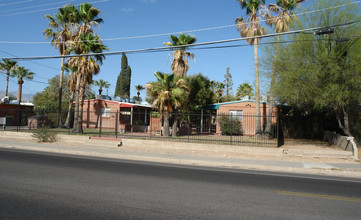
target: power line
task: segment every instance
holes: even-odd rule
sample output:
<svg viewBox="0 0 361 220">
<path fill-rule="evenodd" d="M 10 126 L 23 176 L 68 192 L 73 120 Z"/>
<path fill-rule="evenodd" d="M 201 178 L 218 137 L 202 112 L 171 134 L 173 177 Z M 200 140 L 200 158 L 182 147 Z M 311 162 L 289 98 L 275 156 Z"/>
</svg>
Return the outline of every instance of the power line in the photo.
<svg viewBox="0 0 361 220">
<path fill-rule="evenodd" d="M 147 38 L 152 37 L 167 36 L 182 33 L 190 33 L 204 31 L 220 29 L 232 27 L 236 26 L 236 24 L 231 24 L 233 25 L 226 25 L 215 27 L 197 29 L 184 31 L 180 31 L 167 33 L 155 34 L 145 35 L 135 36 L 125 37 L 107 38 L 101 40 L 103 41 L 110 41 L 119 40 L 134 39 Z M 312 11 L 295 14 L 291 15 L 292 16 L 299 16 L 308 14 L 315 13 L 327 10 L 332 9 L 338 8 L 354 4 L 358 4 L 361 3 L 361 1 L 356 1 L 358 2 L 352 2 L 334 6 L 321 9 L 314 10 Z M 24 42 L 4 41 L 0 41 L 0 43 L 7 44 L 47 44 L 50 42 Z M 275 18 L 272 18 L 268 19 L 264 19 L 258 20 L 261 22 L 270 21 L 268 20 L 272 20 Z M 250 24 L 254 22 L 252 22 L 248 22 L 244 24 Z M 106 0 L 104 1 L 108 1 L 110 0 Z"/>
<path fill-rule="evenodd" d="M 37 93 L 36 92 L 30 89 L 23 85 L 22 84 L 22 88 L 24 88 L 29 91 L 33 93 Z M 13 82 L 14 84 L 18 84 L 18 82 L 17 82 L 11 78 L 9 78 L 9 81 Z M 0 75 L 1 76 L 5 77 L 6 79 L 6 76 Z"/>
<path fill-rule="evenodd" d="M 11 5 L 19 4 L 29 2 L 35 1 L 33 0 L 25 0 L 23 1 L 15 2 L 3 4 L 0 4 L 0 7 Z"/>
<path fill-rule="evenodd" d="M 45 67 L 55 70 L 59 71 L 61 69 L 53 68 L 55 67 L 48 66 L 44 64 L 40 63 L 30 60 L 24 60 L 38 65 Z M 19 57 L 15 55 L 4 51 L 0 50 L 0 52 L 6 54 L 16 57 Z M 37 76 L 37 77 L 49 80 L 49 78 L 48 78 Z"/>
<path fill-rule="evenodd" d="M 53 5 L 65 3 L 72 1 L 78 1 L 76 0 L 67 0 L 67 1 L 52 3 L 45 4 L 32 6 L 25 7 L 12 9 L 7 10 L 3 11 L 0 12 L 1 13 L 13 11 L 17 11 L 27 9 L 35 8 L 51 5 Z"/>
<path fill-rule="evenodd" d="M 172 46 L 153 48 L 142 49 L 132 50 L 121 51 L 111 52 L 96 53 L 90 54 L 80 54 L 51 56 L 47 56 L 25 57 L 19 57 L 15 58 L 11 57 L 3 58 L 1 59 L 23 60 L 49 59 L 61 58 L 78 57 L 88 56 L 103 55 L 117 55 L 123 53 L 130 53 L 149 52 L 175 49 L 180 47 L 184 47 L 184 45 L 179 45 L 181 46 Z M 284 32 L 258 36 L 249 37 L 241 38 L 237 38 L 224 40 L 214 41 L 202 43 L 196 43 L 191 45 L 191 47 L 201 46 L 215 44 L 234 42 L 244 40 L 263 38 L 267 38 L 281 35 L 285 35 L 301 33 L 312 31 L 329 28 L 334 27 L 346 26 L 354 24 L 359 22 L 361 21 L 355 21 L 351 22 L 340 24 L 333 25 L 329 26 L 310 28 L 293 31 Z"/>
<path fill-rule="evenodd" d="M 14 13 L 10 14 L 0 15 L 0 17 L 9 16 L 16 15 L 27 14 L 37 12 L 46 11 L 56 9 L 58 9 L 58 7 L 54 8 L 40 9 L 36 10 L 23 12 Z M 109 1 L 111 0 L 99 0 L 101 1 L 88 2 L 92 4 L 93 4 L 105 2 Z"/>
</svg>

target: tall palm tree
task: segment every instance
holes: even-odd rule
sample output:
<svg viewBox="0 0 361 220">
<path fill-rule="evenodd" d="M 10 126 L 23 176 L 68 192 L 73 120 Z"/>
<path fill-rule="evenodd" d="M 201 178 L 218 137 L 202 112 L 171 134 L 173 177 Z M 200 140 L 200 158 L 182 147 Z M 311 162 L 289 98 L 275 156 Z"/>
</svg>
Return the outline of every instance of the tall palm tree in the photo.
<svg viewBox="0 0 361 220">
<path fill-rule="evenodd" d="M 90 55 L 77 57 L 71 57 L 68 61 L 68 65 L 71 67 L 76 67 L 77 69 L 76 74 L 77 72 L 77 96 L 76 105 L 78 106 L 79 110 L 74 113 L 78 114 L 76 123 L 78 123 L 74 125 L 74 132 L 79 133 L 83 133 L 82 126 L 82 113 L 85 90 L 86 85 L 91 84 L 93 75 L 98 74 L 100 70 L 100 66 L 105 58 L 105 56 L 101 54 L 104 50 L 109 50 L 102 42 L 99 36 L 95 36 L 89 32 L 87 35 L 80 34 L 80 41 L 74 44 L 70 49 L 70 51 L 80 55 L 83 54 L 90 54 L 94 53 L 94 55 Z"/>
<path fill-rule="evenodd" d="M 110 86 L 109 82 L 107 81 L 102 80 L 104 79 L 101 79 L 93 81 L 94 85 L 97 85 L 95 86 L 99 87 L 99 95 L 101 95 L 103 90 L 103 88 L 109 88 Z"/>
<path fill-rule="evenodd" d="M 253 37 L 264 35 L 266 32 L 265 28 L 260 24 L 260 17 L 261 17 L 259 9 L 265 4 L 265 0 L 236 0 L 240 4 L 242 9 L 246 9 L 246 13 L 247 15 L 246 19 L 240 17 L 235 20 L 235 22 L 237 25 L 237 29 L 239 30 L 242 37 L 251 37 L 247 39 L 248 43 L 255 46 L 254 47 L 255 71 L 255 85 L 256 107 L 256 136 L 262 135 L 260 106 L 259 77 L 258 49 L 259 38 L 255 38 Z"/>
<path fill-rule="evenodd" d="M 58 9 L 58 13 L 56 13 L 52 16 L 48 14 L 44 16 L 49 20 L 49 27 L 44 30 L 43 33 L 47 39 L 50 38 L 51 40 L 51 45 L 59 50 L 60 55 L 66 55 L 70 52 L 67 50 L 70 39 L 71 41 L 75 33 L 72 33 L 72 27 L 77 21 L 75 16 L 76 12 L 76 8 L 72 5 L 66 5 L 63 7 Z M 58 101 L 58 127 L 62 126 L 61 112 L 62 108 L 62 99 L 63 81 L 65 57 L 61 58 L 61 63 L 59 83 L 59 87 L 58 94 L 59 92 Z"/>
<path fill-rule="evenodd" d="M 94 36 L 92 27 L 103 22 L 103 19 L 98 17 L 101 12 L 88 3 L 79 4 L 77 11 L 72 15 L 78 23 L 75 27 L 77 33 L 74 38 L 70 51 L 77 54 L 100 53 L 104 50 L 108 50 L 108 48 L 102 44 L 101 40 L 98 36 Z M 93 55 L 95 56 L 74 57 L 68 60 L 69 67 L 77 68 L 76 75 L 76 99 L 73 131 L 77 133 L 82 133 L 82 114 L 83 102 L 85 90 L 85 86 L 92 81 L 92 75 L 98 73 L 100 69 L 99 64 L 101 64 L 105 56 L 101 55 Z"/>
<path fill-rule="evenodd" d="M 19 67 L 12 69 L 11 72 L 12 76 L 17 77 L 18 83 L 18 91 L 17 100 L 19 101 L 19 105 L 21 103 L 22 93 L 22 86 L 24 82 L 24 78 L 28 80 L 34 79 L 33 78 L 34 73 L 29 71 L 29 70 L 22 66 L 19 66 Z"/>
<path fill-rule="evenodd" d="M 157 81 L 144 85 L 148 91 L 149 95 L 154 99 L 153 103 L 153 107 L 156 107 L 163 116 L 164 120 L 164 124 L 163 128 L 164 132 L 164 136 L 169 136 L 169 119 L 174 109 L 180 106 L 184 97 L 184 94 L 188 91 L 185 80 L 177 77 L 173 74 L 169 74 L 158 72 L 154 73 L 157 79 Z"/>
<path fill-rule="evenodd" d="M 185 77 L 188 70 L 189 69 L 188 58 L 194 59 L 195 58 L 194 54 L 186 51 L 187 47 L 196 42 L 196 38 L 193 36 L 188 34 L 182 33 L 181 32 L 179 36 L 178 37 L 174 35 L 170 35 L 170 42 L 165 43 L 163 44 L 171 47 L 175 47 L 171 50 L 175 50 L 172 56 L 173 58 L 171 66 L 172 72 L 178 77 Z"/>
<path fill-rule="evenodd" d="M 305 1 L 306 0 L 277 0 L 276 4 L 269 4 L 268 9 L 277 15 L 274 16 L 268 13 L 266 14 L 267 24 L 275 27 L 275 31 L 278 33 L 288 32 L 293 21 L 294 20 L 299 20 L 293 12 L 297 5 Z M 276 64 L 278 56 L 280 42 L 281 40 L 281 35 L 277 35 L 277 41 L 273 63 L 272 73 L 271 80 L 269 95 L 269 109 L 266 126 L 265 132 L 265 136 L 268 136 L 270 134 L 272 121 L 273 106 L 274 98 L 274 87 L 276 75 Z"/>
<path fill-rule="evenodd" d="M 144 90 L 145 88 L 141 85 L 136 85 L 135 88 L 137 90 L 138 100 L 139 102 L 140 98 L 140 91 Z"/>
<path fill-rule="evenodd" d="M 0 62 L 0 70 L 5 71 L 6 71 L 7 78 L 6 79 L 6 83 L 5 96 L 8 96 L 8 87 L 9 79 L 11 76 L 11 70 L 15 68 L 17 63 L 16 61 L 12 61 L 8 59 L 3 59 L 3 62 Z"/>
</svg>

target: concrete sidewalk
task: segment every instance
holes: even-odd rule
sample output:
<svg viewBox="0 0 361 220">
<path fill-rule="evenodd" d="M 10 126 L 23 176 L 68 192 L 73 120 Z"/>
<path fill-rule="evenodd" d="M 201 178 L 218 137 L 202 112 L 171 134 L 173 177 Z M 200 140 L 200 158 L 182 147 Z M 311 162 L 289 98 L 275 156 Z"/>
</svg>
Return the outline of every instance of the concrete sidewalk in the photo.
<svg viewBox="0 0 361 220">
<path fill-rule="evenodd" d="M 32 138 L 30 133 L 18 132 L 8 132 L 0 131 L 0 148 L 17 149 L 84 156 L 140 161 L 186 165 L 240 169 L 244 169 L 296 173 L 315 174 L 361 178 L 361 163 L 350 160 L 352 153 L 332 148 L 318 148 L 306 146 L 295 148 L 265 148 L 241 146 L 215 145 L 187 143 L 143 140 L 136 140 L 126 139 L 122 140 L 123 145 L 118 147 L 119 141 L 111 140 L 102 140 L 90 139 L 86 136 L 63 135 L 59 135 L 60 139 L 57 143 L 37 143 Z"/>
</svg>

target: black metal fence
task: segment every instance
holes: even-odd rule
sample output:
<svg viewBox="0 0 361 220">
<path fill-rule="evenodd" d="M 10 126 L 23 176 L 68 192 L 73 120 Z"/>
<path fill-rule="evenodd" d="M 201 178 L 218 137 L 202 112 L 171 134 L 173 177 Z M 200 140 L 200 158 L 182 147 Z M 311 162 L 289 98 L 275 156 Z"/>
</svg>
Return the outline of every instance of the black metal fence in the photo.
<svg viewBox="0 0 361 220">
<path fill-rule="evenodd" d="M 279 117 L 275 116 L 271 117 L 271 131 L 266 135 L 267 116 L 245 115 L 247 114 L 236 115 L 198 114 L 176 113 L 169 115 L 146 111 L 142 112 L 99 112 L 101 111 L 91 112 L 87 111 L 82 113 L 82 133 L 90 136 L 109 137 L 115 137 L 157 140 L 162 140 L 183 142 L 206 143 L 214 143 L 236 145 L 246 145 L 275 147 L 280 146 L 279 121 Z M 0 109 L 0 118 L 6 118 L 6 122 L 2 129 L 7 130 L 33 130 L 38 129 L 42 126 L 48 126 L 52 132 L 72 134 L 77 132 L 73 129 L 74 113 L 62 112 L 62 118 L 61 125 L 64 125 L 68 119 L 70 126 L 58 128 L 58 116 L 57 111 L 33 110 L 18 110 Z M 261 123 L 261 134 L 256 136 L 256 128 L 257 118 Z"/>
</svg>

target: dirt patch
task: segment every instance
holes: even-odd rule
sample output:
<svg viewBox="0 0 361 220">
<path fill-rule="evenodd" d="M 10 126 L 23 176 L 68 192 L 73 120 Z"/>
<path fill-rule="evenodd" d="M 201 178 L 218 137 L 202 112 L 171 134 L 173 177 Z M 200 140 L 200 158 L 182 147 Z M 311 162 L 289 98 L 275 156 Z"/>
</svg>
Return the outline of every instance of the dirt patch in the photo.
<svg viewBox="0 0 361 220">
<path fill-rule="evenodd" d="M 330 144 L 327 142 L 322 141 L 318 140 L 298 139 L 285 139 L 285 144 L 280 148 L 289 149 L 299 149 L 318 150 L 324 149 L 341 150 L 342 152 L 342 149 L 341 149 L 335 145 Z"/>
</svg>

